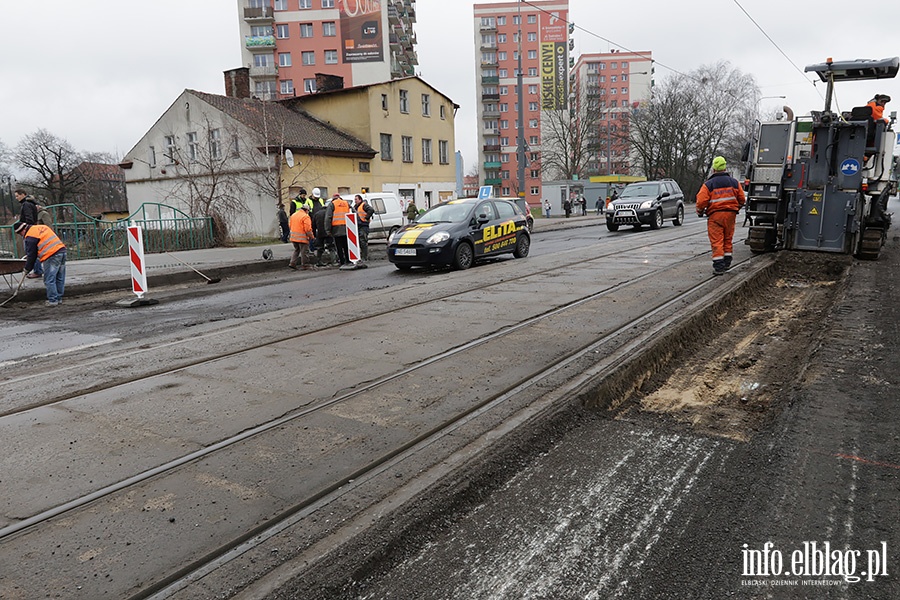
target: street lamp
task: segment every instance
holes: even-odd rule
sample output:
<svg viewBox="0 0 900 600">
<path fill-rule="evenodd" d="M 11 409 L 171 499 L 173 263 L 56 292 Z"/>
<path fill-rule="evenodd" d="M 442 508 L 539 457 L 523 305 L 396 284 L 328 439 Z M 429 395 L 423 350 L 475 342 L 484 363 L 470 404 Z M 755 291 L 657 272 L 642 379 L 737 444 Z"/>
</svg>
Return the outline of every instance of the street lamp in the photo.
<svg viewBox="0 0 900 600">
<path fill-rule="evenodd" d="M 766 99 L 784 99 L 787 97 L 784 95 L 774 95 L 770 96 L 766 96 L 759 98 L 756 102 L 756 107 L 755 111 L 758 117 L 759 113 L 759 107 L 761 102 Z"/>
</svg>

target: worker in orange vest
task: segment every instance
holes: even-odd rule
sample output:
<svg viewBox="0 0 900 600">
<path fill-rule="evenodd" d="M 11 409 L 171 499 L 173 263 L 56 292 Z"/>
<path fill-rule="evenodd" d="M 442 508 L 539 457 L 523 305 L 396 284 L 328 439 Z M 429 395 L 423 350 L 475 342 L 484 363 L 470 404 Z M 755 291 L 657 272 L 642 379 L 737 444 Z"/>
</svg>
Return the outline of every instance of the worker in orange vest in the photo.
<svg viewBox="0 0 900 600">
<path fill-rule="evenodd" d="M 339 261 L 341 266 L 350 264 L 347 242 L 346 223 L 346 216 L 351 210 L 349 203 L 338 194 L 334 194 L 331 202 L 326 209 L 325 221 L 326 233 L 334 239 L 335 246 Z"/>
<path fill-rule="evenodd" d="M 30 225 L 24 222 L 16 222 L 13 227 L 15 233 L 23 237 L 24 241 L 26 258 L 25 275 L 31 272 L 37 261 L 41 261 L 43 268 L 43 277 L 47 295 L 46 305 L 54 307 L 61 303 L 64 291 L 66 264 L 66 247 L 56 234 L 51 227 L 42 224 Z"/>
<path fill-rule="evenodd" d="M 370 220 L 375 212 L 369 203 L 358 193 L 354 198 L 354 207 L 357 213 L 357 222 L 359 241 L 360 254 L 363 261 L 368 261 L 368 240 L 370 224 Z"/>
<path fill-rule="evenodd" d="M 745 203 L 745 196 L 742 188 L 738 181 L 726 172 L 727 165 L 724 157 L 716 156 L 713 160 L 713 174 L 701 187 L 696 198 L 696 211 L 699 216 L 708 215 L 708 236 L 711 244 L 714 275 L 723 275 L 732 265 L 733 240 L 736 217 Z"/>
<path fill-rule="evenodd" d="M 876 94 L 873 99 L 868 102 L 867 105 L 872 108 L 872 117 L 874 121 L 883 120 L 889 124 L 889 120 L 883 116 L 885 105 L 891 100 L 890 96 L 883 94 Z"/>
<path fill-rule="evenodd" d="M 298 256 L 300 259 L 302 270 L 316 269 L 309 263 L 309 245 L 313 238 L 313 232 L 312 221 L 309 215 L 310 208 L 306 203 L 301 203 L 298 208 L 290 218 L 290 239 L 294 248 L 288 268 L 296 269 Z"/>
</svg>

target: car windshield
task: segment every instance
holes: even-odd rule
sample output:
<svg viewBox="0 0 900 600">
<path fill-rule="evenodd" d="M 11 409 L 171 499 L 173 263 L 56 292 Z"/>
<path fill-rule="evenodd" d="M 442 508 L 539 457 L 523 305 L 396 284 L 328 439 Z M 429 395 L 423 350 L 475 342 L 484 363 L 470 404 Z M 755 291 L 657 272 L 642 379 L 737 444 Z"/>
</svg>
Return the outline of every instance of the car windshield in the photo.
<svg viewBox="0 0 900 600">
<path fill-rule="evenodd" d="M 437 206 L 431 209 L 416 219 L 416 223 L 462 222 L 466 221 L 469 217 L 472 208 L 472 204 L 463 204 L 446 203 Z"/>
<path fill-rule="evenodd" d="M 635 198 L 640 197 L 651 197 L 656 198 L 659 194 L 659 183 L 634 183 L 627 186 L 619 197 L 619 199 Z"/>
</svg>

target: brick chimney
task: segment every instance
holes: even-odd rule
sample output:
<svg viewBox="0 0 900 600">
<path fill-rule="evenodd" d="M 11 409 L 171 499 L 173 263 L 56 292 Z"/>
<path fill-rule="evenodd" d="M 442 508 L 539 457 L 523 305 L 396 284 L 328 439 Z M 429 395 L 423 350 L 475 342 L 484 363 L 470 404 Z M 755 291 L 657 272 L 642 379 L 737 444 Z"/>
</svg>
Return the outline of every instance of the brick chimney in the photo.
<svg viewBox="0 0 900 600">
<path fill-rule="evenodd" d="M 250 86 L 249 67 L 240 67 L 233 69 L 224 71 L 225 83 L 225 95 L 228 97 L 241 98 L 250 98 Z"/>
<path fill-rule="evenodd" d="M 320 73 L 315 73 L 316 89 L 319 92 L 326 92 L 344 89 L 344 81 L 343 77 Z"/>
</svg>

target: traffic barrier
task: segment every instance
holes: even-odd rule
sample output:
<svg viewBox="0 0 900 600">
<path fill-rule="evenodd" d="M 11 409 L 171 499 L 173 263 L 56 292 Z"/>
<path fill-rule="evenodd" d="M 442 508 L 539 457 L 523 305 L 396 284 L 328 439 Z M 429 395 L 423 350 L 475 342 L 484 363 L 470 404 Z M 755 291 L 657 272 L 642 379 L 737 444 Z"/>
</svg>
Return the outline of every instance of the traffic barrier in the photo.
<svg viewBox="0 0 900 600">
<path fill-rule="evenodd" d="M 360 259 L 360 253 L 357 222 L 357 215 L 353 212 L 345 214 L 346 224 L 348 249 L 350 261 L 355 265 Z"/>
<path fill-rule="evenodd" d="M 142 228 L 135 226 L 129 226 L 127 229 L 130 260 L 131 269 L 132 291 L 137 295 L 138 299 L 142 299 L 147 290 L 146 264 L 145 263 L 143 241 Z"/>
</svg>

